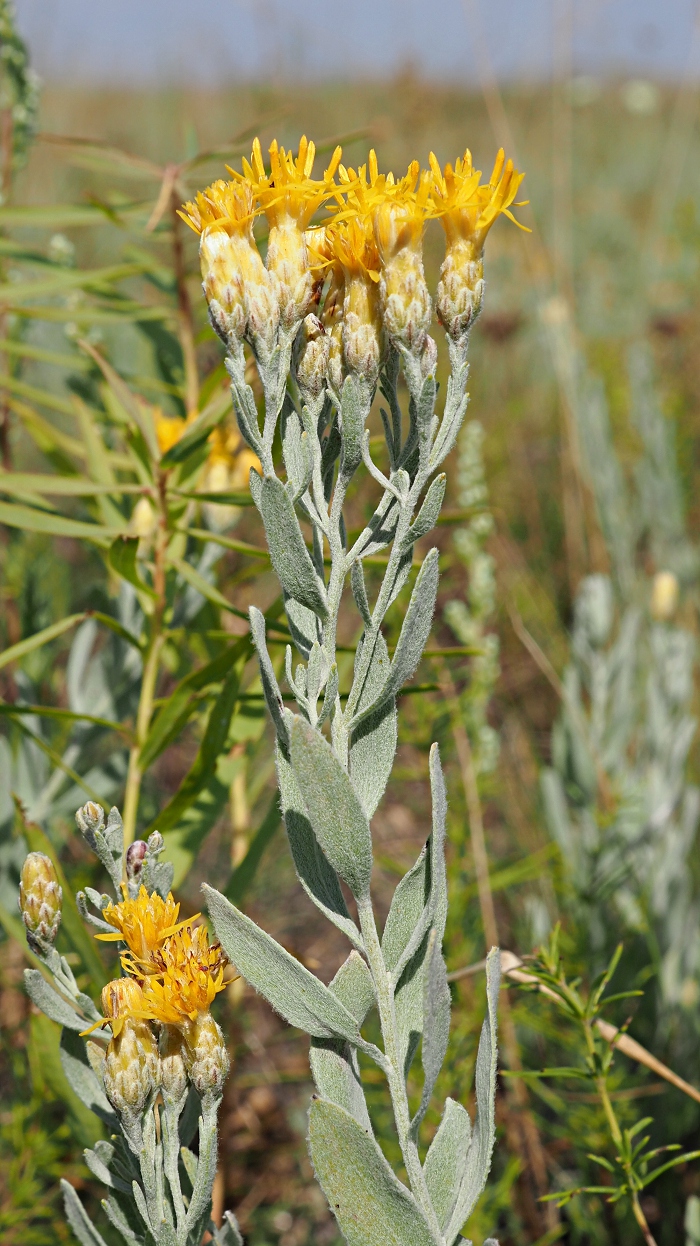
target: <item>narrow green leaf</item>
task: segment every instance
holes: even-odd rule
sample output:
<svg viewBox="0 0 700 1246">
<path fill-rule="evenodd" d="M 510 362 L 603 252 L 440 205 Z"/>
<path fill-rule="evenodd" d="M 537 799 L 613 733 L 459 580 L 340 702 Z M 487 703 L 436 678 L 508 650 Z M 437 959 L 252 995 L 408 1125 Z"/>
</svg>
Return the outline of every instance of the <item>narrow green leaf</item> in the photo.
<svg viewBox="0 0 700 1246">
<path fill-rule="evenodd" d="M 234 904 L 240 905 L 246 894 L 256 874 L 261 860 L 269 844 L 272 840 L 280 824 L 281 816 L 278 799 L 274 797 L 264 818 L 251 840 L 246 853 L 239 865 L 236 867 L 223 892 L 224 896 Z"/>
<path fill-rule="evenodd" d="M 156 592 L 142 578 L 137 565 L 137 557 L 139 546 L 139 541 L 138 537 L 120 536 L 111 545 L 108 554 L 108 561 L 113 570 L 136 589 L 140 599 L 144 597 L 156 600 Z"/>
<path fill-rule="evenodd" d="M 248 615 L 234 606 L 190 564 L 184 560 L 168 554 L 168 563 L 175 568 L 184 579 L 204 597 L 219 607 L 239 618 L 248 620 Z"/>
<path fill-rule="evenodd" d="M 89 616 L 83 612 L 78 614 L 71 615 L 19 642 L 0 653 L 0 668 L 14 661 L 18 660 L 53 640 L 83 621 Z"/>
<path fill-rule="evenodd" d="M 49 1018 L 60 1025 L 79 1032 L 85 1030 L 89 1023 L 82 1016 L 78 1014 L 68 1001 L 55 990 L 46 980 L 41 972 L 35 969 L 24 969 L 24 976 L 25 989 L 33 1003 Z"/>
<path fill-rule="evenodd" d="M 108 527 L 71 519 L 57 514 L 9 503 L 0 503 L 0 523 L 26 531 L 45 533 L 49 535 L 69 537 L 81 540 L 89 540 L 103 546 L 122 534 L 124 529 Z"/>
<path fill-rule="evenodd" d="M 132 734 L 129 728 L 117 722 L 88 714 L 80 713 L 53 707 L 34 705 L 17 705 L 0 702 L 0 715 L 12 717 L 27 715 L 32 716 L 45 717 L 74 722 L 87 722 L 116 731 L 131 740 Z"/>
<path fill-rule="evenodd" d="M 144 487 L 139 484 L 127 484 L 119 482 L 109 485 L 97 483 L 80 476 L 63 476 L 40 473 L 6 472 L 0 470 L 0 493 L 14 495 L 29 492 L 45 495 L 57 495 L 74 497 L 131 494 L 144 494 Z"/>
</svg>

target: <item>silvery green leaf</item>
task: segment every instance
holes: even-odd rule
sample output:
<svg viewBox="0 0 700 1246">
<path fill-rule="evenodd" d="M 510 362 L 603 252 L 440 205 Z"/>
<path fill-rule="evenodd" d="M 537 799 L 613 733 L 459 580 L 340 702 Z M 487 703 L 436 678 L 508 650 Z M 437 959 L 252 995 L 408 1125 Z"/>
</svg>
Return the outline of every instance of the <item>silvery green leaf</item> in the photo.
<svg viewBox="0 0 700 1246">
<path fill-rule="evenodd" d="M 441 1122 L 428 1150 L 424 1165 L 424 1173 L 429 1194 L 440 1225 L 443 1231 L 453 1211 L 465 1166 L 467 1152 L 471 1138 L 471 1120 L 469 1114 L 461 1104 L 447 1097 Z"/>
<path fill-rule="evenodd" d="M 244 1246 L 244 1242 L 234 1214 L 227 1210 L 224 1214 L 223 1222 L 220 1228 L 214 1228 L 214 1239 L 217 1246 Z"/>
<path fill-rule="evenodd" d="M 286 750 L 288 746 L 288 734 L 284 716 L 284 706 L 282 697 L 265 641 L 265 617 L 256 607 L 250 606 L 249 613 L 252 639 L 257 653 L 264 696 L 279 739 Z"/>
<path fill-rule="evenodd" d="M 435 1246 L 435 1241 L 426 1220 L 411 1194 L 396 1177 L 374 1139 L 366 1133 L 353 1117 L 340 1106 L 322 1099 L 315 1099 L 309 1111 L 309 1148 L 316 1175 L 348 1245 L 357 1246 Z"/>
<path fill-rule="evenodd" d="M 95 828 L 93 836 L 93 847 L 100 860 L 107 871 L 117 894 L 119 894 L 122 875 L 123 837 L 123 829 L 121 815 L 116 807 L 111 807 L 105 826 Z"/>
<path fill-rule="evenodd" d="M 355 471 L 362 459 L 362 442 L 365 422 L 369 413 L 367 404 L 363 402 L 358 382 L 353 376 L 349 375 L 345 380 L 342 389 L 340 415 L 343 461 L 342 469 L 345 475 L 350 476 Z"/>
<path fill-rule="evenodd" d="M 93 887 L 85 886 L 85 893 L 89 901 L 98 911 L 102 912 L 112 901 L 111 897 L 108 894 L 97 892 Z"/>
<path fill-rule="evenodd" d="M 413 564 L 413 548 L 411 547 L 406 553 L 402 555 L 397 566 L 396 573 L 392 587 L 390 596 L 387 603 L 387 612 L 402 591 L 409 577 Z"/>
<path fill-rule="evenodd" d="M 76 893 L 76 905 L 81 916 L 84 920 L 103 933 L 109 933 L 115 929 L 102 919 L 97 917 L 88 910 L 86 892 L 81 890 Z M 89 890 L 95 895 L 100 895 L 90 888 Z"/>
<path fill-rule="evenodd" d="M 440 427 L 434 442 L 429 463 L 430 469 L 435 470 L 444 460 L 453 448 L 467 409 L 469 397 L 464 391 L 467 381 L 468 369 L 465 368 L 458 384 L 453 377 L 448 378 L 447 391 L 444 412 Z"/>
<path fill-rule="evenodd" d="M 314 641 L 319 640 L 319 627 L 317 617 L 313 612 L 285 593 L 285 610 L 291 635 L 297 649 L 303 658 L 308 661 L 310 651 Z"/>
<path fill-rule="evenodd" d="M 116 1190 L 131 1195 L 131 1186 L 111 1172 L 107 1165 L 95 1150 L 86 1148 L 83 1153 L 87 1166 L 94 1176 L 110 1189 Z"/>
<path fill-rule="evenodd" d="M 354 600 L 363 622 L 366 628 L 370 628 L 372 623 L 371 613 L 366 590 L 362 562 L 358 559 L 352 563 L 350 575 L 351 588 Z"/>
<path fill-rule="evenodd" d="M 71 1030 L 64 1028 L 61 1035 L 59 1054 L 63 1070 L 69 1083 L 82 1102 L 105 1122 L 113 1132 L 118 1132 L 118 1121 L 113 1109 L 88 1060 L 85 1041 Z"/>
<path fill-rule="evenodd" d="M 251 448 L 260 456 L 262 445 L 259 429 L 256 405 L 252 389 L 245 381 L 243 359 L 239 360 L 234 358 L 229 354 L 224 361 L 231 380 L 231 389 L 238 426 L 244 439 Z"/>
<path fill-rule="evenodd" d="M 323 704 L 316 727 L 320 728 L 323 724 L 332 714 L 334 710 L 339 686 L 339 678 L 337 665 L 334 663 L 329 673 L 324 694 Z"/>
<path fill-rule="evenodd" d="M 426 557 L 419 571 L 404 620 L 387 680 L 371 706 L 361 712 L 356 712 L 352 726 L 353 730 L 369 712 L 395 696 L 404 684 L 414 673 L 422 655 L 431 628 L 438 583 L 438 550 L 434 547 Z"/>
<path fill-rule="evenodd" d="M 313 469 L 313 463 L 308 435 L 302 429 L 298 414 L 293 408 L 284 419 L 283 454 L 290 490 L 290 495 L 293 502 L 303 495 L 311 480 Z"/>
<path fill-rule="evenodd" d="M 82 1246 L 107 1246 L 99 1232 L 91 1223 L 72 1185 L 64 1179 L 60 1179 L 66 1218 L 73 1232 Z"/>
<path fill-rule="evenodd" d="M 489 953 L 486 966 L 487 1000 L 487 1015 L 482 1028 L 476 1064 L 475 1083 L 477 1111 L 474 1131 L 467 1153 L 466 1162 L 455 1207 L 445 1236 L 448 1244 L 453 1242 L 473 1209 L 484 1187 L 490 1167 L 495 1135 L 495 1107 L 497 1052 L 497 1008 L 500 983 L 500 951 L 494 947 Z"/>
<path fill-rule="evenodd" d="M 202 1234 L 210 1219 L 212 1203 L 212 1191 L 216 1174 L 218 1151 L 217 1109 L 219 1103 L 207 1103 L 205 1098 L 199 1125 L 197 1171 L 186 1216 L 185 1225 L 187 1233 L 192 1235 L 193 1241 L 200 1242 Z"/>
<path fill-rule="evenodd" d="M 437 523 L 445 493 L 446 483 L 446 475 L 442 473 L 432 481 L 419 512 L 403 540 L 400 552 L 405 553 L 411 548 L 416 541 L 426 535 Z"/>
<path fill-rule="evenodd" d="M 186 1150 L 195 1135 L 198 1125 L 200 1106 L 200 1101 L 194 1087 L 190 1086 L 184 1109 L 179 1120 L 178 1132 L 182 1150 Z"/>
<path fill-rule="evenodd" d="M 151 1222 L 144 1194 L 138 1182 L 135 1179 L 132 1183 L 132 1191 L 134 1202 L 147 1230 L 157 1242 L 158 1238 L 155 1229 Z"/>
<path fill-rule="evenodd" d="M 355 947 L 362 949 L 363 945 L 360 932 L 349 914 L 337 876 L 322 851 L 314 834 L 302 796 L 292 767 L 278 746 L 276 753 L 276 761 L 283 816 L 291 851 L 299 879 L 306 892 L 319 909 L 348 937 Z"/>
<path fill-rule="evenodd" d="M 352 733 L 349 760 L 349 772 L 353 787 L 368 818 L 372 817 L 385 791 L 390 776 L 396 750 L 397 737 L 396 705 L 394 699 L 388 699 L 363 721 Z M 385 684 L 390 662 L 385 640 L 381 634 L 377 638 L 373 656 L 358 703 L 358 711 L 363 712 L 365 705 L 375 700 L 379 690 Z M 359 659 L 362 647 L 358 647 L 357 658 Z"/>
<path fill-rule="evenodd" d="M 436 1082 L 446 1055 L 449 1041 L 451 1000 L 446 968 L 436 929 L 432 927 L 429 934 L 424 971 L 422 1062 L 424 1073 L 424 1083 L 420 1105 L 411 1126 L 414 1136 L 428 1108 Z"/>
<path fill-rule="evenodd" d="M 168 861 L 160 862 L 158 858 L 165 848 L 165 842 L 162 835 L 156 831 L 148 837 L 146 854 L 142 863 L 141 876 L 141 882 L 149 893 L 156 892 L 165 900 L 172 888 L 174 873 L 174 865 Z"/>
<path fill-rule="evenodd" d="M 394 537 L 399 516 L 399 504 L 394 494 L 387 491 L 383 496 L 376 510 L 369 523 L 357 539 L 352 549 L 353 556 L 363 558 L 380 551 L 388 545 Z"/>
<path fill-rule="evenodd" d="M 124 1208 L 117 1202 L 116 1198 L 110 1196 L 102 1202 L 102 1206 L 109 1220 L 125 1240 L 133 1246 L 139 1246 L 146 1241 L 143 1231 L 143 1226 L 139 1220 L 139 1231 L 135 1231 L 128 1221 Z M 132 1187 L 128 1186 L 128 1194 L 133 1208 L 133 1194 Z"/>
<path fill-rule="evenodd" d="M 272 563 L 283 588 L 288 594 L 322 618 L 327 617 L 327 605 L 325 589 L 315 569 L 303 537 L 292 502 L 282 482 L 273 476 L 265 476 L 262 483 L 260 506 Z"/>
<path fill-rule="evenodd" d="M 316 1086 L 322 1097 L 341 1106 L 353 1116 L 365 1131 L 371 1134 L 372 1129 L 361 1081 L 356 1052 L 348 1043 L 338 1039 L 312 1039 L 310 1047 L 310 1064 Z M 329 987 L 361 1025 L 375 1000 L 374 989 L 369 969 L 361 956 L 354 949 L 338 971 Z"/>
<path fill-rule="evenodd" d="M 434 377 L 429 376 L 423 382 L 419 398 L 416 407 L 416 424 L 421 462 L 425 462 L 430 450 L 432 423 L 436 398 L 436 383 Z"/>
<path fill-rule="evenodd" d="M 255 468 L 251 467 L 249 474 L 249 489 L 255 505 L 259 512 L 261 509 L 262 485 L 262 478 Z"/>
<path fill-rule="evenodd" d="M 67 1000 L 52 988 L 38 969 L 24 969 L 24 976 L 25 989 L 34 1004 L 48 1017 L 59 1024 L 80 1033 L 88 1027 L 84 1018 L 77 1013 Z"/>
<path fill-rule="evenodd" d="M 217 936 L 232 963 L 245 978 L 288 1022 L 315 1037 L 324 1038 L 341 1036 L 365 1048 L 355 1019 L 326 986 L 280 945 L 215 890 L 204 883 L 203 890 Z"/>
<path fill-rule="evenodd" d="M 196 1180 L 198 1162 L 197 1158 L 191 1150 L 186 1146 L 182 1146 L 180 1152 L 184 1167 L 189 1180 L 193 1188 Z"/>
<path fill-rule="evenodd" d="M 358 898 L 368 896 L 372 867 L 372 844 L 369 822 L 350 780 L 325 738 L 301 718 L 295 715 L 290 735 L 290 753 L 292 766 L 305 804 L 314 833 L 329 862 Z"/>
<path fill-rule="evenodd" d="M 315 705 L 326 678 L 328 669 L 328 663 L 326 655 L 320 644 L 314 641 L 309 656 L 307 670 L 307 682 L 306 693 L 309 701 Z"/>
</svg>

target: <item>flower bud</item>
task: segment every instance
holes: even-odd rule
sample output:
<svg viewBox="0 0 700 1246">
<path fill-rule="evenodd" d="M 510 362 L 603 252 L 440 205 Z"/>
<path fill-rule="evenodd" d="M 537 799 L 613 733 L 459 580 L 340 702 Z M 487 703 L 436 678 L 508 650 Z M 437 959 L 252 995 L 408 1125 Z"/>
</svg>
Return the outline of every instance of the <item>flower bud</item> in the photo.
<svg viewBox="0 0 700 1246">
<path fill-rule="evenodd" d="M 403 345 L 417 355 L 421 354 L 432 315 L 432 305 L 424 273 L 422 254 L 423 216 L 414 204 L 405 205 L 384 201 L 374 215 L 374 228 L 382 266 L 379 286 L 384 328 L 392 341 Z"/>
<path fill-rule="evenodd" d="M 183 1028 L 185 1039 L 184 1055 L 188 1074 L 200 1097 L 220 1097 L 230 1065 L 229 1058 L 220 1028 L 208 1011 L 198 1015 L 195 1021 L 189 1022 Z"/>
<path fill-rule="evenodd" d="M 111 981 L 102 989 L 101 998 L 103 1013 L 111 1022 L 113 1031 L 116 1034 L 127 1017 L 132 1013 L 142 1011 L 144 1006 L 142 990 L 139 984 L 133 977 L 123 977 Z"/>
<path fill-rule="evenodd" d="M 186 1061 L 186 1045 L 181 1031 L 175 1026 L 163 1025 L 159 1041 L 160 1061 L 160 1078 L 161 1092 L 166 1103 L 179 1104 L 188 1089 L 188 1079 Z"/>
<path fill-rule="evenodd" d="M 280 324 L 288 330 L 299 324 L 313 305 L 315 283 L 310 269 L 305 237 L 295 220 L 287 214 L 282 214 L 277 224 L 270 226 L 266 264 L 272 279 L 279 307 Z"/>
<path fill-rule="evenodd" d="M 146 842 L 142 840 L 135 840 L 130 844 L 126 854 L 126 874 L 128 882 L 138 883 L 141 875 L 143 863 L 148 849 Z"/>
<path fill-rule="evenodd" d="M 440 271 L 441 275 L 438 283 L 436 304 L 438 317 L 449 337 L 456 342 L 463 340 L 481 310 L 484 290 L 483 267 L 483 250 L 478 250 L 470 239 L 456 238 L 448 244 L 447 252 Z"/>
<path fill-rule="evenodd" d="M 28 943 L 32 950 L 40 952 L 42 943 L 53 944 L 57 935 L 61 920 L 62 890 L 58 882 L 55 869 L 49 857 L 39 852 L 32 852 L 26 858 L 22 868 L 19 891 L 19 907 L 26 930 Z"/>
<path fill-rule="evenodd" d="M 104 811 L 101 806 L 94 802 L 89 801 L 77 811 L 75 816 L 77 825 L 90 847 L 95 851 L 96 847 L 95 833 L 104 827 Z"/>
<path fill-rule="evenodd" d="M 372 280 L 359 275 L 354 275 L 346 282 L 343 315 L 342 334 L 343 355 L 347 368 L 370 386 L 376 384 L 382 353 L 382 339 L 378 287 Z"/>
<path fill-rule="evenodd" d="M 156 1040 L 148 1023 L 142 1020 L 128 1019 L 123 1022 L 119 1034 L 114 1036 L 109 1043 L 103 1067 L 103 1073 L 105 1092 L 116 1111 L 128 1119 L 134 1120 L 140 1117 L 151 1093 L 159 1083 L 159 1058 Z"/>
<path fill-rule="evenodd" d="M 303 401 L 308 404 L 315 402 L 321 395 L 325 387 L 330 345 L 330 340 L 320 320 L 314 314 L 308 314 L 304 320 L 302 330 L 302 343 L 299 353 L 296 371 L 297 382 Z"/>
<path fill-rule="evenodd" d="M 157 521 L 155 510 L 147 497 L 141 497 L 136 504 L 132 513 L 129 525 L 130 534 L 142 540 L 146 540 L 152 536 L 156 529 Z"/>
<path fill-rule="evenodd" d="M 146 845 L 148 853 L 152 855 L 157 855 L 164 850 L 164 840 L 162 834 L 156 830 L 150 835 Z"/>
<path fill-rule="evenodd" d="M 652 617 L 659 621 L 667 621 L 672 618 L 678 606 L 679 592 L 679 585 L 677 577 L 671 572 L 661 571 L 656 574 L 653 579 L 650 606 Z"/>
<path fill-rule="evenodd" d="M 431 336 L 426 334 L 423 347 L 420 358 L 421 375 L 424 380 L 429 376 L 435 376 L 437 365 L 437 346 L 434 340 Z"/>
</svg>

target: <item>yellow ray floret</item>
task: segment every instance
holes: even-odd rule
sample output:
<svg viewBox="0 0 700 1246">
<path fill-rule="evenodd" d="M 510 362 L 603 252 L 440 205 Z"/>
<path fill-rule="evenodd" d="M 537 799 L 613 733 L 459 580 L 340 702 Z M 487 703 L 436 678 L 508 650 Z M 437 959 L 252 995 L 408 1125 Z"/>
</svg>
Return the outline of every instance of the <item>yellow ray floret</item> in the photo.
<svg viewBox="0 0 700 1246">
<path fill-rule="evenodd" d="M 330 258 L 329 262 L 334 265 L 340 265 L 348 278 L 352 276 L 362 276 L 378 283 L 380 275 L 380 260 L 371 223 L 368 218 L 356 215 L 352 215 L 346 218 L 340 215 L 326 226 L 325 233 L 326 252 Z"/>
<path fill-rule="evenodd" d="M 186 202 L 178 213 L 183 220 L 198 234 L 202 234 L 205 229 L 218 228 L 230 233 L 244 231 L 250 224 L 254 215 L 253 195 L 249 186 L 235 181 L 225 181 L 220 178 L 203 191 L 196 194 L 195 200 Z"/>
<path fill-rule="evenodd" d="M 509 210 L 525 175 L 515 169 L 512 160 L 506 161 L 503 149 L 499 150 L 491 177 L 487 184 L 481 184 L 481 172 L 473 167 L 471 152 L 467 149 L 463 157 L 457 159 L 454 166 L 448 163 L 443 172 L 433 152 L 429 153 L 432 176 L 431 199 L 432 215 L 440 217 L 449 241 L 460 239 L 470 240 L 477 246 L 481 246 L 489 230 L 499 215 L 503 214 L 522 229 L 527 230 Z M 521 206 L 528 201 L 522 201 L 514 206 Z"/>
<path fill-rule="evenodd" d="M 259 138 L 254 139 L 250 161 L 242 159 L 243 173 L 228 169 L 236 182 L 248 188 L 258 206 L 266 215 L 270 226 L 278 224 L 283 217 L 290 217 L 300 229 L 305 229 L 320 205 L 337 191 L 334 179 L 342 154 L 341 148 L 337 146 L 321 181 L 311 177 L 315 156 L 315 144 L 302 136 L 297 157 L 273 140 L 269 148 L 270 162 L 270 174 L 266 172 Z"/>
<path fill-rule="evenodd" d="M 224 980 L 224 970 L 229 962 L 219 943 L 209 944 L 206 930 L 203 926 L 195 927 L 188 925 L 166 941 L 157 955 L 158 971 L 143 980 L 142 986 L 144 1017 L 166 1024 L 183 1024 L 208 1010 L 215 997 L 227 984 Z M 125 968 L 129 967 L 124 957 Z"/>
<path fill-rule="evenodd" d="M 165 901 L 156 891 L 150 895 L 142 885 L 136 900 L 126 897 L 126 888 L 122 885 L 125 898 L 120 903 L 108 905 L 103 912 L 103 919 L 114 928 L 114 932 L 96 935 L 97 939 L 105 941 L 121 940 L 126 943 L 130 952 L 140 965 L 146 967 L 154 964 L 154 957 L 164 942 L 194 919 L 178 920 L 180 904 L 175 902 L 170 892 Z M 153 967 L 146 972 L 154 972 Z"/>
</svg>

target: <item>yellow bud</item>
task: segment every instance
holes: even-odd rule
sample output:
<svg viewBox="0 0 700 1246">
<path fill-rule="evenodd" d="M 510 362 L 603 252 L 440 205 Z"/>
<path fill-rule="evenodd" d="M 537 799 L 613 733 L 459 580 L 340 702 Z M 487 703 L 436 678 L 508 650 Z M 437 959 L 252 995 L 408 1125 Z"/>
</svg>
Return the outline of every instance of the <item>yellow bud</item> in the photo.
<svg viewBox="0 0 700 1246">
<path fill-rule="evenodd" d="M 189 1077 L 201 1098 L 219 1098 L 230 1066 L 229 1058 L 220 1028 L 209 1012 L 199 1013 L 195 1020 L 186 1024 L 183 1028 L 185 1042 L 184 1057 Z"/>
<path fill-rule="evenodd" d="M 304 318 L 302 330 L 302 342 L 298 357 L 296 371 L 297 380 L 302 398 L 307 404 L 316 401 L 324 391 L 331 340 L 317 316 L 310 314 Z"/>
<path fill-rule="evenodd" d="M 379 306 L 379 290 L 375 282 L 361 274 L 353 274 L 346 280 L 343 313 L 342 334 L 343 356 L 348 369 L 370 385 L 374 385 L 377 380 L 382 353 L 382 327 Z"/>
<path fill-rule="evenodd" d="M 310 309 L 314 299 L 314 279 L 309 267 L 309 259 L 304 234 L 293 218 L 286 214 L 270 228 L 267 253 L 267 268 L 272 277 L 279 305 L 280 322 L 285 329 L 291 329 L 301 321 Z"/>
<path fill-rule="evenodd" d="M 109 1043 L 103 1067 L 104 1084 L 106 1093 L 116 1112 L 130 1120 L 139 1119 L 151 1093 L 159 1083 L 159 1058 L 156 1040 L 148 1023 L 142 1020 L 128 1019 L 123 1022 L 119 1034 L 114 1036 Z"/>
<path fill-rule="evenodd" d="M 132 535 L 142 539 L 147 539 L 154 533 L 156 526 L 156 514 L 152 505 L 147 497 L 141 497 L 136 504 L 132 513 L 129 527 Z"/>
<path fill-rule="evenodd" d="M 379 286 L 384 328 L 391 339 L 405 346 L 417 355 L 421 353 L 432 316 L 432 305 L 424 273 L 422 254 L 423 221 L 421 215 L 414 212 L 411 205 L 401 205 L 387 200 L 380 205 L 374 216 L 374 230 L 382 265 Z"/>
<path fill-rule="evenodd" d="M 446 255 L 442 265 L 436 303 L 438 316 L 449 337 L 456 342 L 464 339 L 481 309 L 484 289 L 483 268 L 483 250 L 479 250 L 470 239 L 457 237 L 448 242 Z"/>
<path fill-rule="evenodd" d="M 32 949 L 40 952 L 42 943 L 54 944 L 61 920 L 62 890 L 58 882 L 55 869 L 49 857 L 39 852 L 32 852 L 26 857 L 21 873 L 19 892 L 19 907 L 27 933 L 27 941 Z"/>
<path fill-rule="evenodd" d="M 109 982 L 103 989 L 101 993 L 101 998 L 103 1013 L 111 1021 L 114 1035 L 118 1033 L 125 1021 L 131 1014 L 140 1012 L 144 1010 L 144 1003 L 142 990 L 139 984 L 134 978 L 124 977 Z"/>
<path fill-rule="evenodd" d="M 656 574 L 653 579 L 650 609 L 652 616 L 659 621 L 667 621 L 672 618 L 678 606 L 679 594 L 679 583 L 677 578 L 672 572 L 662 571 Z"/>
</svg>

